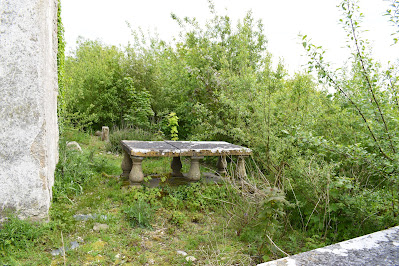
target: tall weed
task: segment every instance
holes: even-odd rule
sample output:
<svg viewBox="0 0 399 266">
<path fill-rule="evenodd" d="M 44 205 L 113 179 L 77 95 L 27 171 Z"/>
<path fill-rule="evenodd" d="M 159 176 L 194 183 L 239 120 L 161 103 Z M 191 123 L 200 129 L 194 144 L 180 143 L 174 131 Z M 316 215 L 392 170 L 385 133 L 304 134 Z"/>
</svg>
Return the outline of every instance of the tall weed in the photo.
<svg viewBox="0 0 399 266">
<path fill-rule="evenodd" d="M 125 219 L 127 220 L 131 227 L 135 227 L 137 226 L 145 228 L 151 228 L 151 223 L 153 219 L 155 212 L 155 208 L 150 205 L 149 203 L 144 200 L 141 199 L 131 204 L 128 206 L 124 207 L 123 211 L 125 215 Z"/>
<path fill-rule="evenodd" d="M 95 173 L 90 167 L 90 156 L 92 159 L 93 154 L 88 154 L 80 153 L 79 151 L 66 149 L 65 145 L 60 145 L 60 156 L 59 161 L 56 168 L 55 175 L 55 181 L 53 189 L 53 200 L 58 201 L 63 198 L 67 198 L 71 196 L 78 195 L 82 193 L 84 184 L 89 181 L 93 177 Z"/>
</svg>

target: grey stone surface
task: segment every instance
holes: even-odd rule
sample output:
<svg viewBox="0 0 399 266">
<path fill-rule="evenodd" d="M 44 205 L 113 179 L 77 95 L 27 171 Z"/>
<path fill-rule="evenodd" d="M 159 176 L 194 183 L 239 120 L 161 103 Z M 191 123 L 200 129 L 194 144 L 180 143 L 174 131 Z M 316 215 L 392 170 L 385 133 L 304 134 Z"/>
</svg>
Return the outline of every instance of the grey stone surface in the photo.
<svg viewBox="0 0 399 266">
<path fill-rule="evenodd" d="M 399 226 L 356 238 L 325 247 L 302 253 L 277 260 L 260 264 L 262 266 L 309 265 L 335 265 L 339 266 L 350 265 L 399 265 Z"/>
<path fill-rule="evenodd" d="M 209 156 L 230 155 L 251 155 L 252 153 L 251 149 L 241 146 L 222 141 L 164 141 L 172 146 L 177 148 L 180 152 L 181 156 Z"/>
<path fill-rule="evenodd" d="M 179 250 L 178 249 L 177 254 L 184 256 L 187 256 L 188 254 L 184 251 Z"/>
<path fill-rule="evenodd" d="M 77 215 L 73 215 L 73 218 L 78 221 L 86 221 L 91 219 L 95 220 L 93 219 L 107 220 L 107 216 L 106 215 L 90 214 L 75 214 Z"/>
<path fill-rule="evenodd" d="M 179 149 L 175 148 L 164 141 L 127 141 L 125 140 L 120 142 L 124 150 L 129 154 L 133 156 L 144 156 L 148 157 L 153 156 L 171 156 L 169 157 L 179 156 Z"/>
<path fill-rule="evenodd" d="M 51 251 L 52 256 L 56 256 L 61 255 L 63 256 L 65 253 L 66 252 L 70 251 L 68 250 L 73 250 L 78 248 L 79 247 L 79 243 L 76 241 L 72 241 L 71 243 L 70 241 L 70 245 L 69 247 L 67 246 L 64 252 L 64 248 L 62 247 L 59 248 Z"/>
<path fill-rule="evenodd" d="M 154 157 L 162 156 L 166 157 L 189 156 L 209 156 L 232 155 L 251 155 L 252 153 L 251 149 L 226 142 L 220 141 L 136 141 L 122 140 L 121 143 L 123 149 L 133 156 Z"/>
<path fill-rule="evenodd" d="M 142 157 L 137 157 L 133 156 L 131 157 L 132 161 L 132 168 L 129 174 L 129 180 L 131 185 L 137 185 L 141 183 L 144 179 L 144 175 L 142 169 L 142 162 L 144 158 Z"/>
<path fill-rule="evenodd" d="M 16 210 L 20 218 L 29 217 L 35 220 L 47 218 L 52 194 L 55 167 L 58 157 L 57 94 L 58 90 L 57 79 L 57 0 L 0 0 L 0 142 L 0 219 L 6 209 Z"/>
<path fill-rule="evenodd" d="M 187 175 L 187 178 L 192 181 L 196 181 L 200 180 L 201 175 L 200 170 L 200 160 L 204 158 L 205 157 L 191 157 L 191 163 L 189 171 Z"/>
</svg>

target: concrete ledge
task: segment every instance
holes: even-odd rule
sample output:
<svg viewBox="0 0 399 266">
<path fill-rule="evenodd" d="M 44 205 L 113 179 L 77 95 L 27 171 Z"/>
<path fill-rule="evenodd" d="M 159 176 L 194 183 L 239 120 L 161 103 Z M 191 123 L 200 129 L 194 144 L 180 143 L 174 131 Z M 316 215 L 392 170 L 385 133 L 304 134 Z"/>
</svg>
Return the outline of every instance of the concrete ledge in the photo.
<svg viewBox="0 0 399 266">
<path fill-rule="evenodd" d="M 311 265 L 399 265 L 399 226 L 356 238 L 321 248 L 310 251 L 287 257 L 277 260 L 259 264 L 260 266 Z"/>
</svg>

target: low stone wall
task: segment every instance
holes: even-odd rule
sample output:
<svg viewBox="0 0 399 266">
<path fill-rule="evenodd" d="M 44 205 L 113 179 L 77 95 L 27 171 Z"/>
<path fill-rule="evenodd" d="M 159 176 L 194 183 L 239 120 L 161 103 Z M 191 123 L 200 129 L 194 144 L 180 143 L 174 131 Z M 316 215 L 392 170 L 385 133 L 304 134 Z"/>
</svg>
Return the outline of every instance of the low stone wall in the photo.
<svg viewBox="0 0 399 266">
<path fill-rule="evenodd" d="M 7 210 L 16 211 L 21 218 L 43 219 L 47 217 L 51 199 L 55 166 L 58 158 L 57 93 L 57 0 L 0 0 L 0 166 L 0 219 Z"/>
<path fill-rule="evenodd" d="M 277 260 L 260 264 L 260 266 L 278 266 L 311 265 L 382 265 L 386 266 L 391 265 L 399 265 L 399 226 L 377 232 L 325 247 L 302 253 Z"/>
</svg>

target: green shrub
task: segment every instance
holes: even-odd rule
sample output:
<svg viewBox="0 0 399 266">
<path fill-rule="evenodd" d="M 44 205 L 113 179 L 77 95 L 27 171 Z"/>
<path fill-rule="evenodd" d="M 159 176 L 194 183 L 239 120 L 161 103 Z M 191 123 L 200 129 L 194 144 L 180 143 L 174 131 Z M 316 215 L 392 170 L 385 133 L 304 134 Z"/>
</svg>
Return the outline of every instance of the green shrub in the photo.
<svg viewBox="0 0 399 266">
<path fill-rule="evenodd" d="M 65 145 L 60 145 L 60 156 L 59 161 L 56 168 L 55 175 L 55 180 L 53 190 L 53 200 L 57 201 L 63 198 L 75 195 L 80 195 L 83 191 L 83 185 L 87 182 L 92 179 L 95 173 L 90 167 L 90 159 L 89 159 L 92 155 L 88 154 L 84 154 L 78 151 L 66 149 Z"/>
<path fill-rule="evenodd" d="M 151 224 L 150 224 L 154 216 L 155 210 L 150 204 L 143 200 L 139 200 L 137 201 L 131 205 L 124 208 L 123 207 L 123 211 L 125 215 L 125 219 L 127 220 L 131 227 L 135 227 L 137 226 L 145 228 L 151 228 Z"/>
<path fill-rule="evenodd" d="M 59 161 L 56 168 L 55 175 L 55 180 L 53 188 L 53 200 L 56 201 L 61 200 L 59 199 L 78 195 L 82 193 L 86 185 L 91 183 L 96 175 L 103 173 L 111 174 L 119 171 L 119 166 L 116 166 L 107 159 L 95 156 L 94 150 L 81 152 L 69 149 L 66 148 L 66 142 L 63 136 L 60 141 L 59 150 Z"/>
<path fill-rule="evenodd" d="M 183 225 L 187 221 L 187 217 L 183 212 L 175 210 L 176 211 L 173 211 L 169 220 L 171 224 L 173 224 L 179 227 Z"/>
<path fill-rule="evenodd" d="M 222 200 L 226 200 L 227 195 L 226 186 L 222 185 L 222 186 L 198 183 L 194 183 L 186 185 L 182 185 L 175 187 L 166 186 L 162 189 L 165 195 L 163 199 L 163 205 L 170 208 L 175 209 L 187 210 L 192 211 L 213 210 L 217 209 L 220 205 Z"/>
</svg>

